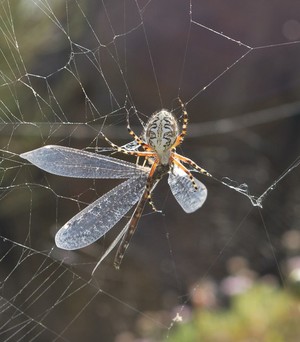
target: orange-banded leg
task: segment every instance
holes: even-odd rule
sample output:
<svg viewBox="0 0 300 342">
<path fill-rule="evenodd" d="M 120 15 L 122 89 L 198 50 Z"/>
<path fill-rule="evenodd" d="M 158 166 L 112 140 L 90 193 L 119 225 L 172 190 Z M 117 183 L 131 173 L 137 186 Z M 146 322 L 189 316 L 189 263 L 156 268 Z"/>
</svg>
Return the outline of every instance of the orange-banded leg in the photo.
<svg viewBox="0 0 300 342">
<path fill-rule="evenodd" d="M 149 149 L 148 151 L 129 151 L 115 144 L 111 141 L 101 132 L 100 133 L 108 144 L 109 144 L 118 152 L 123 153 L 128 155 L 144 157 L 153 157 L 157 154 Z"/>
<path fill-rule="evenodd" d="M 146 143 L 131 129 L 129 120 L 129 116 L 127 116 L 127 128 L 128 132 L 132 137 L 138 144 L 139 145 L 146 151 L 152 150 L 150 146 Z"/>
<path fill-rule="evenodd" d="M 179 100 L 183 113 L 183 117 L 182 130 L 181 132 L 176 139 L 176 140 L 172 147 L 174 148 L 182 143 L 187 132 L 188 118 L 188 114 L 186 110 L 185 106 L 179 97 L 178 101 Z"/>
<path fill-rule="evenodd" d="M 160 212 L 155 206 L 152 200 L 152 198 L 151 191 L 154 184 L 153 180 L 153 176 L 158 164 L 155 160 L 151 167 L 146 184 L 146 188 L 147 198 L 149 204 L 154 212 Z"/>
<path fill-rule="evenodd" d="M 174 164 L 176 165 L 188 175 L 191 181 L 193 186 L 196 189 L 194 190 L 198 190 L 198 187 L 195 181 L 194 177 L 190 171 L 183 165 L 179 162 L 181 161 L 176 160 L 176 158 L 172 157 L 171 159 Z"/>
<path fill-rule="evenodd" d="M 153 157 L 155 158 L 156 154 L 155 152 L 147 151 L 129 151 L 121 147 L 120 147 L 112 142 L 101 132 L 100 132 L 106 141 L 118 152 L 123 153 L 129 155 L 140 157 L 144 157 L 147 159 Z M 150 171 L 146 185 L 147 197 L 148 200 L 150 205 L 155 212 L 160 212 L 156 208 L 152 200 L 151 193 L 151 188 L 149 185 L 150 181 L 149 183 L 150 176 L 152 177 L 155 170 L 158 164 L 154 161 L 151 167 Z M 149 146 L 149 151 L 151 149 Z M 149 145 L 145 144 L 146 145 L 148 146 Z"/>
<path fill-rule="evenodd" d="M 205 175 L 206 176 L 211 177 L 213 176 L 204 169 L 199 166 L 193 161 L 192 160 L 174 152 L 172 157 L 178 159 L 184 163 L 188 164 L 194 168 L 196 170 L 200 172 L 200 173 Z"/>
</svg>

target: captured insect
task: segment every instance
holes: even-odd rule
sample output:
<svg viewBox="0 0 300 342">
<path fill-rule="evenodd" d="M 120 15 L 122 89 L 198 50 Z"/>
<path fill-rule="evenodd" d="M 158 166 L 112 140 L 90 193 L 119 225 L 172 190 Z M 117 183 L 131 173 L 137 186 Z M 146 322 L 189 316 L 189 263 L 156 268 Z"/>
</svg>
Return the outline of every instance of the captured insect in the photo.
<svg viewBox="0 0 300 342">
<path fill-rule="evenodd" d="M 153 114 L 145 125 L 143 134 L 139 137 L 131 130 L 129 122 L 127 126 L 129 133 L 134 139 L 135 148 L 119 147 L 102 134 L 104 138 L 115 151 L 129 155 L 145 158 L 147 167 L 99 154 L 61 146 L 49 145 L 19 155 L 41 169 L 53 174 L 67 177 L 101 179 L 127 179 L 85 208 L 68 221 L 56 234 L 55 241 L 57 247 L 67 250 L 74 250 L 82 248 L 91 244 L 100 238 L 118 223 L 125 214 L 136 205 L 135 209 L 126 225 L 119 234 L 97 264 L 94 270 L 113 248 L 121 241 L 114 260 L 114 266 L 118 269 L 147 202 L 156 210 L 151 198 L 151 193 L 159 181 L 164 175 L 168 174 L 168 182 L 172 193 L 179 204 L 186 213 L 192 213 L 201 207 L 206 200 L 207 192 L 205 185 L 195 178 L 190 171 L 184 164 L 206 176 L 212 177 L 209 173 L 190 159 L 176 153 L 176 149 L 183 141 L 187 131 L 188 119 L 188 114 L 183 103 L 180 101 L 183 114 L 183 121 L 181 131 L 175 117 L 170 111 L 163 109 Z"/>
</svg>

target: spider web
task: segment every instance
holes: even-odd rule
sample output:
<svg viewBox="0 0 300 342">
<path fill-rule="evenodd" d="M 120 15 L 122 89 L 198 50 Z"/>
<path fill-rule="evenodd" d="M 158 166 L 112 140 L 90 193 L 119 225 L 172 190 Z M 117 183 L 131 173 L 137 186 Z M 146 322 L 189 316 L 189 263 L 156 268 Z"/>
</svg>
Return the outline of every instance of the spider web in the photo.
<svg viewBox="0 0 300 342">
<path fill-rule="evenodd" d="M 242 259 L 256 279 L 269 274 L 284 285 L 293 259 L 299 255 L 300 243 L 288 243 L 297 233 L 300 200 L 299 185 L 300 23 L 296 2 L 292 1 L 244 1 L 242 6 L 238 1 L 132 1 L 60 1 L 6 0 L 0 4 L 1 135 L 0 200 L 1 238 L 0 242 L 1 292 L 1 341 L 134 341 L 141 338 L 157 342 L 171 336 L 177 321 L 188 319 L 198 291 L 209 278 L 217 287 L 232 273 L 232 260 Z M 58 250 L 54 243 L 55 233 L 63 224 L 87 205 L 116 185 L 115 180 L 100 181 L 69 179 L 48 174 L 20 159 L 19 154 L 44 145 L 55 144 L 96 151 L 104 151 L 105 143 L 100 132 L 122 146 L 130 141 L 126 128 L 126 119 L 128 115 L 134 132 L 140 133 L 143 124 L 154 111 L 163 108 L 173 109 L 180 120 L 181 116 L 178 98 L 186 103 L 189 119 L 188 133 L 180 151 L 213 174 L 213 180 L 196 175 L 208 188 L 209 196 L 203 208 L 190 216 L 180 211 L 165 182 L 160 182 L 153 201 L 165 214 L 145 212 L 120 271 L 114 271 L 110 256 L 91 277 L 91 272 L 117 233 L 117 227 L 99 242 L 76 252 Z"/>
</svg>

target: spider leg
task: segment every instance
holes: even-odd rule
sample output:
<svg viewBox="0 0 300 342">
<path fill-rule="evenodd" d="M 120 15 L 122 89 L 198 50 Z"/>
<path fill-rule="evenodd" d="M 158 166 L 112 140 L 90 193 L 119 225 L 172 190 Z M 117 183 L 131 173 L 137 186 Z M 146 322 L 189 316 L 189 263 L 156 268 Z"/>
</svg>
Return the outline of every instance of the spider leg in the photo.
<svg viewBox="0 0 300 342">
<path fill-rule="evenodd" d="M 188 118 L 188 114 L 185 107 L 184 103 L 182 102 L 180 98 L 178 99 L 180 103 L 182 109 L 183 115 L 182 131 L 181 132 L 176 139 L 175 143 L 173 144 L 173 148 L 174 148 L 182 143 L 187 132 Z"/>
<path fill-rule="evenodd" d="M 172 157 L 172 162 L 176 165 L 188 175 L 191 181 L 193 186 L 196 189 L 194 190 L 198 190 L 198 187 L 195 181 L 194 177 L 190 171 L 183 165 L 182 164 L 180 161 L 176 160 L 176 158 Z"/>
<path fill-rule="evenodd" d="M 101 132 L 100 131 L 101 134 L 108 143 L 118 152 L 139 157 L 143 157 L 147 158 L 144 160 L 148 160 L 149 157 L 153 157 L 155 158 L 157 154 L 153 151 L 129 151 L 121 147 L 120 147 L 112 142 Z M 154 161 L 151 167 L 148 177 L 146 185 L 147 197 L 149 203 L 153 210 L 153 211 L 157 212 L 160 210 L 157 210 L 152 200 L 151 194 L 152 182 L 152 178 L 155 170 L 157 166 L 158 165 L 156 161 Z M 133 134 L 135 134 L 134 131 Z"/>
<path fill-rule="evenodd" d="M 117 145 L 112 142 L 101 132 L 100 131 L 101 134 L 108 143 L 118 152 L 139 157 L 144 157 L 145 159 L 144 165 L 149 158 L 150 157 L 155 157 L 156 153 L 149 149 L 148 151 L 129 151 Z M 151 167 L 150 171 L 146 185 L 147 199 L 151 207 L 152 207 L 153 211 L 157 212 L 160 210 L 157 210 L 152 200 L 151 192 L 152 184 L 152 178 L 155 170 L 157 166 L 157 162 L 154 162 Z M 147 149 L 148 149 L 147 144 L 144 144 Z M 144 142 L 137 137 L 142 143 Z M 134 132 L 132 131 L 135 136 L 136 136 Z"/>
<path fill-rule="evenodd" d="M 100 133 L 108 144 L 109 144 L 118 152 L 123 153 L 129 155 L 147 157 L 152 157 L 156 155 L 156 153 L 149 150 L 147 151 L 129 151 L 117 145 L 112 142 L 101 132 Z"/>
<path fill-rule="evenodd" d="M 128 132 L 133 138 L 143 149 L 147 151 L 152 150 L 150 146 L 143 141 L 135 132 L 131 129 L 129 119 L 129 115 L 127 115 L 127 128 Z"/>
<path fill-rule="evenodd" d="M 158 162 L 154 162 L 152 166 L 151 167 L 146 184 L 146 188 L 147 198 L 149 204 L 154 212 L 159 212 L 155 206 L 152 200 L 152 198 L 151 191 L 154 184 L 153 183 L 153 176 L 158 164 L 156 163 Z"/>
<path fill-rule="evenodd" d="M 177 153 L 173 152 L 173 158 L 176 157 L 174 158 L 178 159 L 183 162 L 190 165 L 196 170 L 205 175 L 206 176 L 211 177 L 213 176 L 204 169 L 199 166 L 193 161 L 192 160 L 181 155 Z"/>
</svg>

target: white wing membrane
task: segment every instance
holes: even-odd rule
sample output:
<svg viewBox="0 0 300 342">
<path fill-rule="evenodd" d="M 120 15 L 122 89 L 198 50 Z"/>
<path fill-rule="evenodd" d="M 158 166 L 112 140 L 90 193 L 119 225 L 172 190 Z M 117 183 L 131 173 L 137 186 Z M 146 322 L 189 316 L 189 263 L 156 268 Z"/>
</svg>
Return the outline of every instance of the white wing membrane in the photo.
<svg viewBox="0 0 300 342">
<path fill-rule="evenodd" d="M 137 202 L 141 197 L 144 191 L 147 178 L 147 174 L 143 174 L 140 176 L 131 178 L 113 189 L 85 208 L 66 223 L 57 233 L 55 237 L 55 240 L 57 247 L 68 250 L 72 250 L 82 248 L 89 245 L 97 240 L 110 230 Z"/>
<path fill-rule="evenodd" d="M 95 179 L 104 178 L 108 179 L 117 178 L 122 179 L 129 178 L 140 175 L 143 173 L 148 172 L 148 168 L 144 168 L 135 164 L 107 156 L 71 148 L 53 145 L 49 145 L 19 155 L 41 169 L 56 175 L 77 178 L 90 178 Z"/>
<path fill-rule="evenodd" d="M 194 179 L 198 187 L 196 191 L 190 179 L 186 173 L 174 164 L 173 170 L 169 174 L 168 182 L 172 192 L 175 198 L 182 208 L 186 213 L 191 213 L 195 211 L 201 207 L 205 201 L 207 197 L 207 190 L 204 184 L 195 178 Z"/>
</svg>

